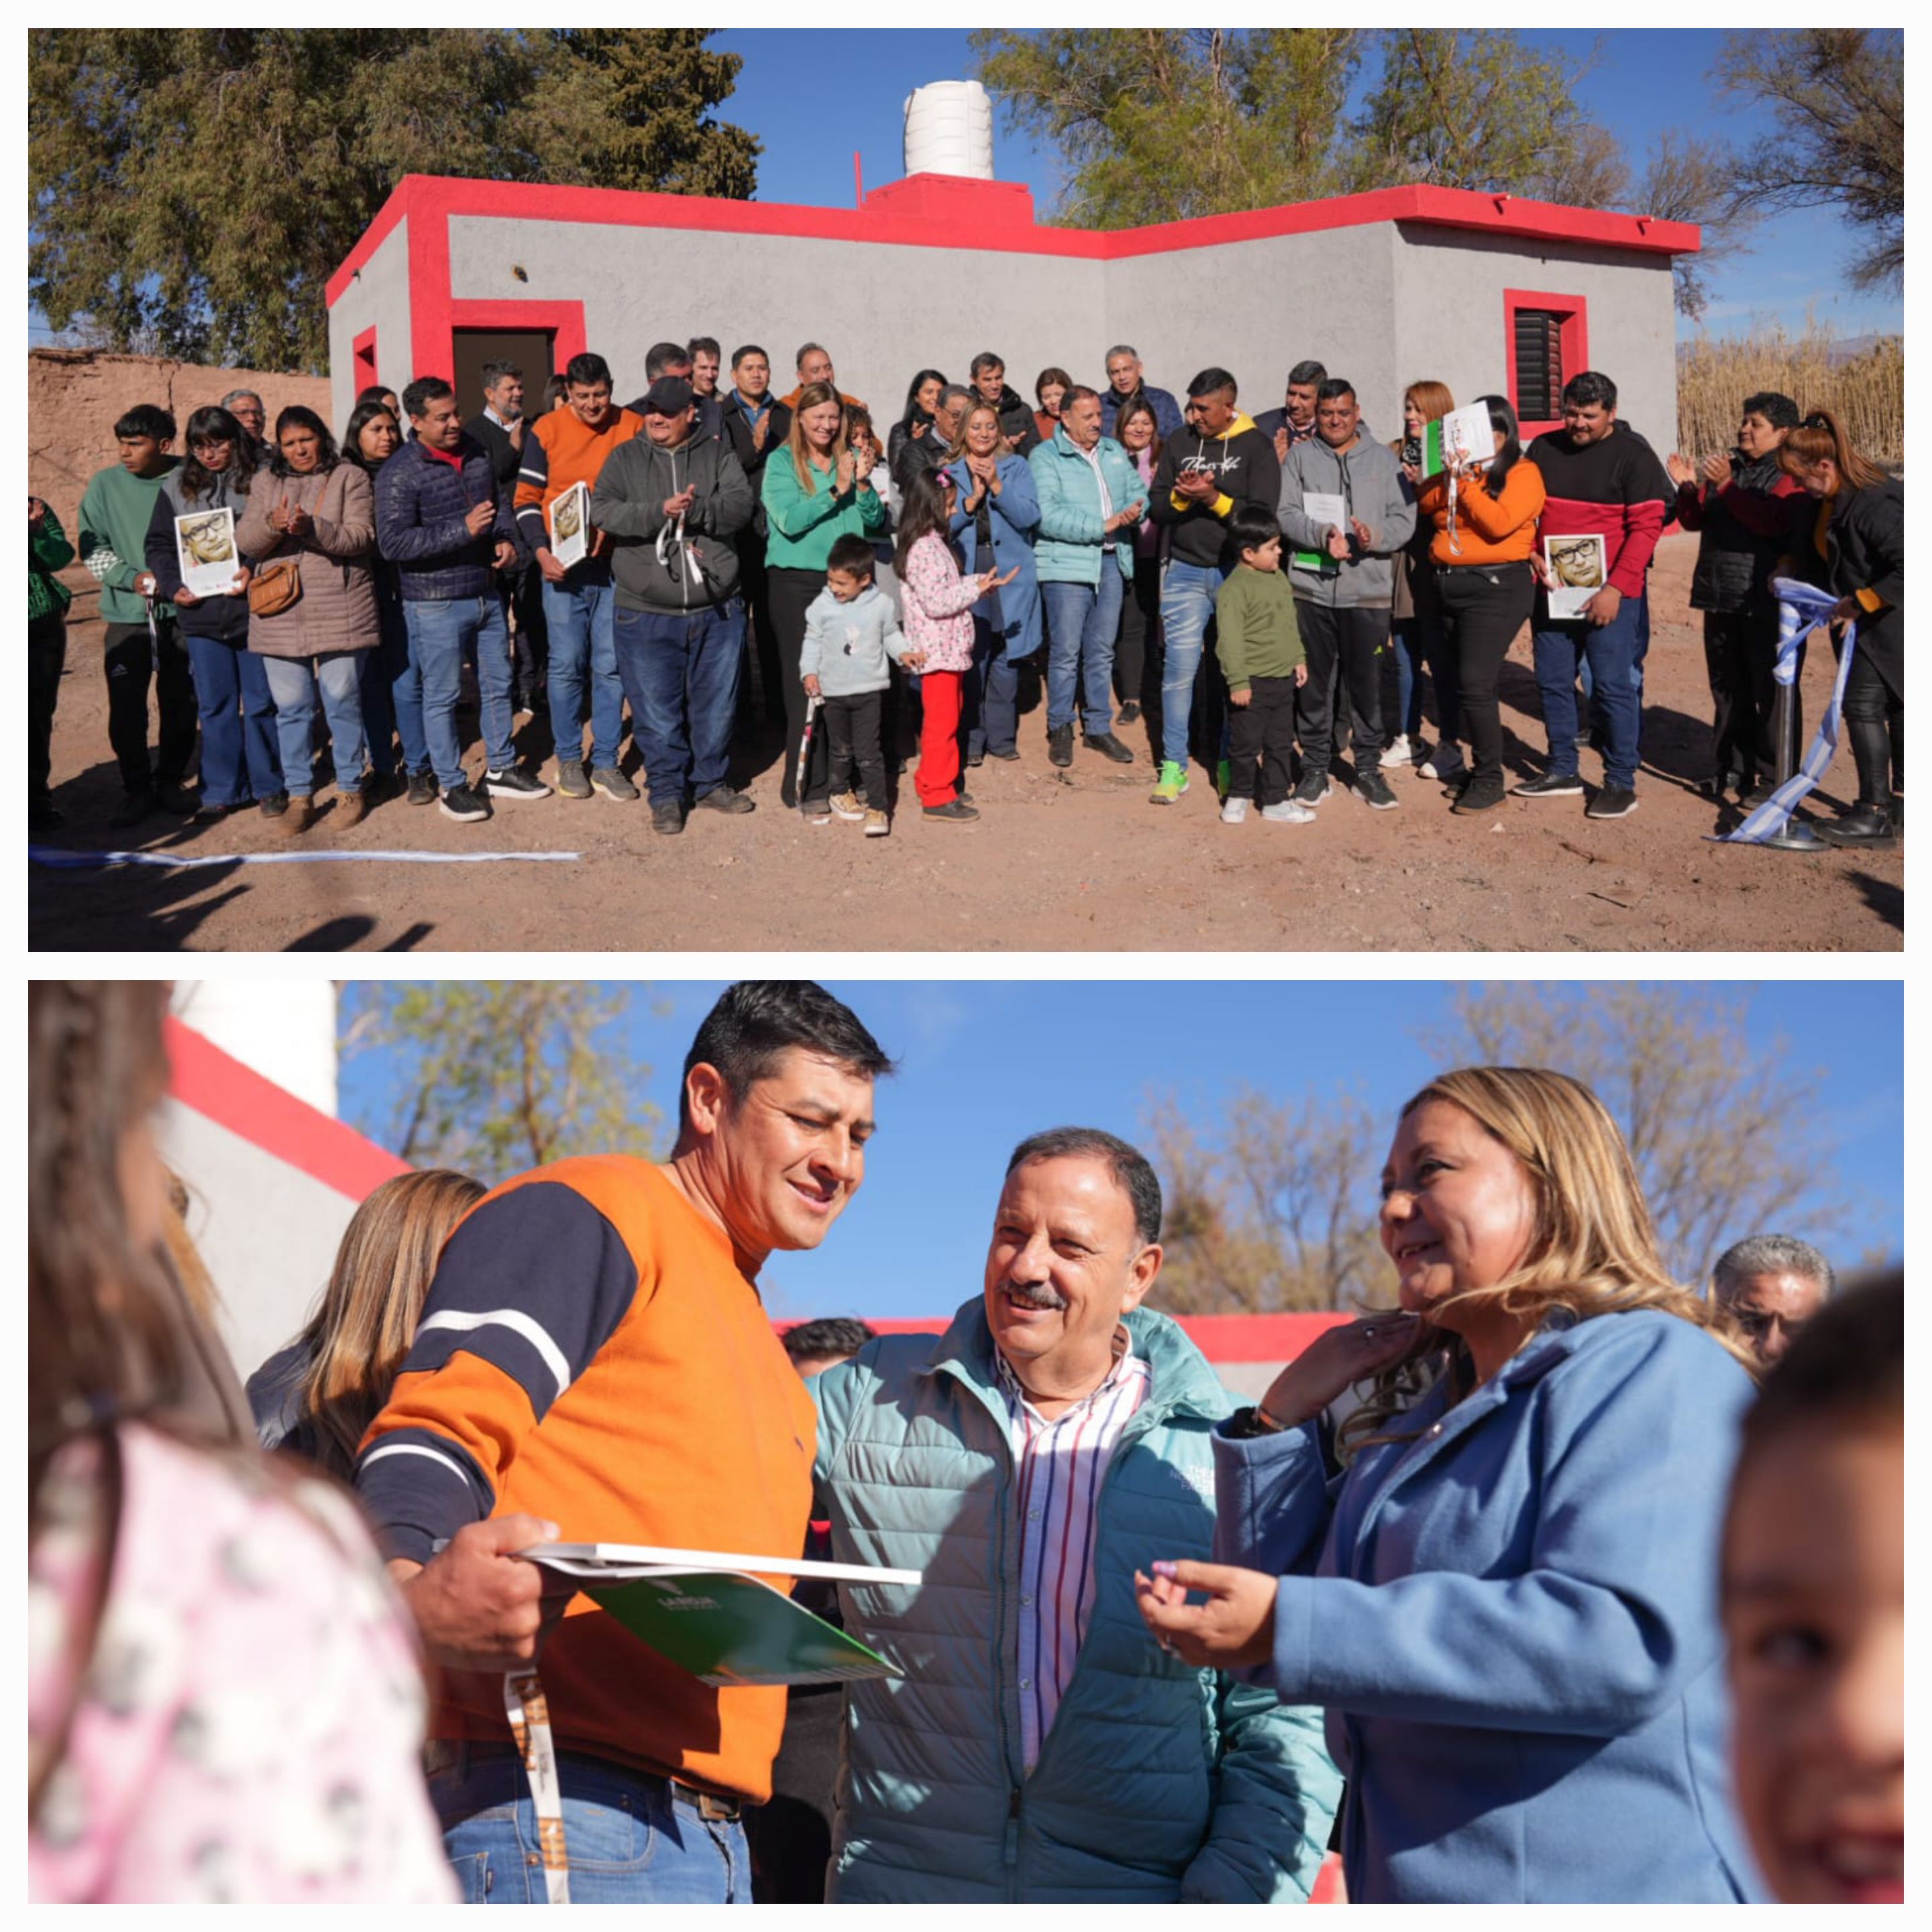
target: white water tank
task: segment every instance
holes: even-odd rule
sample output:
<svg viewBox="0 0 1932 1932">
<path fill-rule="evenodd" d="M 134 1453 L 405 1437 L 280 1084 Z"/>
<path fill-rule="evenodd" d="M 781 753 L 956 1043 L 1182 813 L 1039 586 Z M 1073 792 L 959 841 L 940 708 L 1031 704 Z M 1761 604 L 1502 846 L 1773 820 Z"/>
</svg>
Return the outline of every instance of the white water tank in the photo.
<svg viewBox="0 0 1932 1932">
<path fill-rule="evenodd" d="M 336 986 L 329 980 L 227 980 L 176 982 L 171 1004 L 177 1018 L 232 1057 L 326 1114 L 334 1116 L 338 1108 Z"/>
<path fill-rule="evenodd" d="M 928 172 L 989 180 L 994 178 L 992 108 L 985 88 L 976 81 L 950 81 L 929 84 L 916 89 L 905 100 L 904 138 L 904 172 L 907 176 Z"/>
</svg>

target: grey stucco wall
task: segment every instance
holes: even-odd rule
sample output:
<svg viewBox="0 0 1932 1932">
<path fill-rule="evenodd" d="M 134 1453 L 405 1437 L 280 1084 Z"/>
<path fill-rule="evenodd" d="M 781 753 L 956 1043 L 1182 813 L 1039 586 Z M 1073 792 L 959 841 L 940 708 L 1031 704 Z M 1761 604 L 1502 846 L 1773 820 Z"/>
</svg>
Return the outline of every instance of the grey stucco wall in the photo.
<svg viewBox="0 0 1932 1932">
<path fill-rule="evenodd" d="M 1288 369 L 1310 356 L 1354 384 L 1364 412 L 1378 436 L 1394 436 L 1400 396 L 1393 322 L 1394 231 L 1385 224 L 1118 260 L 1107 265 L 1108 342 L 1130 341 L 1139 352 L 1150 380 L 1180 396 L 1198 370 L 1217 363 L 1236 376 L 1242 408 L 1252 415 L 1282 404 Z"/>
<path fill-rule="evenodd" d="M 353 350 L 355 338 L 372 326 L 376 329 L 377 380 L 400 392 L 412 377 L 412 322 L 408 271 L 407 220 L 405 217 L 381 243 L 331 310 L 328 326 L 333 422 L 338 432 L 348 419 L 357 391 Z"/>
<path fill-rule="evenodd" d="M 1675 446 L 1677 417 L 1675 320 L 1670 261 L 1569 244 L 1506 244 L 1485 236 L 1404 224 L 1395 246 L 1394 329 L 1401 382 L 1431 377 L 1444 381 L 1461 404 L 1484 393 L 1508 394 L 1502 292 L 1509 287 L 1583 297 L 1588 302 L 1588 360 L 1618 386 L 1620 417 L 1641 433 L 1661 456 Z"/>
<path fill-rule="evenodd" d="M 807 340 L 822 342 L 832 355 L 840 387 L 868 402 L 882 429 L 899 416 L 911 375 L 928 364 L 963 382 L 973 355 L 989 348 L 1009 359 L 1009 380 L 1028 398 L 1038 368 L 1086 345 L 1096 366 L 1104 350 L 1102 264 L 1053 257 L 811 239 L 460 217 L 451 220 L 452 280 L 456 299 L 584 300 L 588 346 L 611 363 L 620 400 L 644 388 L 645 356 L 652 342 L 708 333 L 720 340 L 725 356 L 742 342 L 759 342 L 773 358 L 773 390 L 782 395 L 794 387 L 794 355 Z M 512 265 L 524 268 L 526 283 L 512 277 Z"/>
</svg>

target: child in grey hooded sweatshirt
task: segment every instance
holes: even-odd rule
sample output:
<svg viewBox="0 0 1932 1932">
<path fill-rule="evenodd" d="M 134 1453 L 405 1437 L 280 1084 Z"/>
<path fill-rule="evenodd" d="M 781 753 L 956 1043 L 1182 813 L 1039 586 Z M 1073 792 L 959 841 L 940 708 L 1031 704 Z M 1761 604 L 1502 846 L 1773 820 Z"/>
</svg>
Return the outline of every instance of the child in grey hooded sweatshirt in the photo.
<svg viewBox="0 0 1932 1932">
<path fill-rule="evenodd" d="M 885 836 L 890 830 L 882 736 L 884 696 L 890 683 L 889 663 L 905 659 L 908 647 L 892 603 L 874 581 L 875 560 L 872 544 L 863 537 L 848 534 L 834 541 L 827 559 L 827 585 L 808 608 L 799 670 L 805 693 L 821 703 L 827 735 L 831 812 L 848 820 L 863 820 L 866 836 Z M 862 806 L 854 790 L 854 769 L 866 800 Z M 922 655 L 914 652 L 914 668 Z"/>
</svg>

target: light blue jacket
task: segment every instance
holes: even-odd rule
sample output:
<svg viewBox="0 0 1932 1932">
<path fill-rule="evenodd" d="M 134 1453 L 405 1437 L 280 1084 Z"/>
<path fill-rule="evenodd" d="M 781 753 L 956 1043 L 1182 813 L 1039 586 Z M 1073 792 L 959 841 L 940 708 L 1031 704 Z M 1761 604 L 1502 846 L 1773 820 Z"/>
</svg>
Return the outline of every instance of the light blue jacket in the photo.
<svg viewBox="0 0 1932 1932">
<path fill-rule="evenodd" d="M 1106 538 L 1099 491 L 1092 466 L 1062 427 L 1049 441 L 1037 446 L 1028 456 L 1039 500 L 1040 518 L 1035 552 L 1039 581 L 1099 584 Z M 1119 443 L 1103 435 L 1095 448 L 1116 512 L 1136 501 L 1146 503 L 1149 493 L 1128 454 Z M 1132 578 L 1135 529 L 1127 526 L 1114 533 L 1114 560 L 1124 578 Z"/>
<path fill-rule="evenodd" d="M 1220 1510 L 1216 1558 L 1280 1576 L 1273 1664 L 1242 1674 L 1328 1708 L 1329 1744 L 1348 1779 L 1342 1844 L 1349 1896 L 1355 1902 L 1730 1901 L 1757 1896 L 1728 1797 L 1726 1699 L 1716 1596 L 1720 1523 L 1750 1377 L 1712 1338 L 1675 1316 L 1643 1310 L 1576 1322 L 1562 1310 L 1496 1376 L 1451 1407 L 1441 1385 L 1394 1424 L 1404 1439 L 1364 1450 L 1345 1476 L 1334 1480 L 1311 1425 L 1250 1440 L 1216 1439 Z"/>
<path fill-rule="evenodd" d="M 853 696 L 889 688 L 889 662 L 899 662 L 908 646 L 892 599 L 874 582 L 850 603 L 842 603 L 827 585 L 808 608 L 799 661 L 800 678 L 817 675 L 823 696 Z"/>
<path fill-rule="evenodd" d="M 838 1784 L 830 1901 L 1300 1900 L 1312 1886 L 1328 1840 L 1340 1780 L 1321 1742 L 1319 1712 L 1292 1708 L 1222 1674 L 1192 1669 L 1155 1647 L 1136 1608 L 1132 1576 L 1159 1558 L 1206 1555 L 1214 1531 L 1212 1425 L 1233 1406 L 1204 1360 L 1171 1318 L 1142 1310 L 1126 1318 L 1134 1348 L 1152 1371 L 1148 1397 L 1127 1426 L 1105 1475 L 1094 1557 L 1098 1582 L 1086 1639 L 1033 1772 L 1023 1775 L 1016 1670 L 1020 1540 L 1006 1413 L 982 1301 L 962 1307 L 945 1336 L 882 1336 L 809 1384 L 820 1412 L 815 1484 L 838 1561 L 921 1570 L 921 1587 L 840 1587 L 846 1628 L 899 1666 L 904 1678 L 853 1683 Z"/>
<path fill-rule="evenodd" d="M 964 546 L 968 572 L 983 571 L 991 564 L 1002 574 L 1013 567 L 1019 572 L 1013 582 L 983 596 L 973 608 L 975 617 L 991 622 L 997 600 L 1001 636 L 1007 640 L 1006 654 L 1016 660 L 1036 650 L 1042 640 L 1039 592 L 1034 548 L 1041 514 L 1033 472 L 1028 459 L 1009 453 L 998 460 L 1000 492 L 988 499 L 993 554 L 990 560 L 979 556 L 974 518 L 956 506 L 950 523 L 952 536 Z M 956 505 L 963 506 L 974 484 L 963 458 L 945 468 L 956 481 Z"/>
</svg>

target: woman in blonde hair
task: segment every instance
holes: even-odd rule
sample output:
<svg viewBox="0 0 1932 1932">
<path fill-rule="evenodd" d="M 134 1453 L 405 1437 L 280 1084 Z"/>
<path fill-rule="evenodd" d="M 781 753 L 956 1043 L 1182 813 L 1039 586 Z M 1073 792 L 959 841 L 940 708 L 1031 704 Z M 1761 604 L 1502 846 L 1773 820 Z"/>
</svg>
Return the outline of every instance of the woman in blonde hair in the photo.
<svg viewBox="0 0 1932 1932">
<path fill-rule="evenodd" d="M 1196 1667 L 1247 1668 L 1287 1701 L 1325 1705 L 1330 1750 L 1346 1775 L 1342 1847 L 1353 1901 L 1734 1900 L 1755 1895 L 1727 1792 L 1716 1559 L 1730 1468 L 1753 1382 L 1735 1347 L 1709 1327 L 1707 1306 L 1670 1279 L 1622 1135 L 1588 1088 L 1544 1070 L 1479 1066 L 1440 1076 L 1403 1108 L 1383 1179 L 1381 1240 L 1396 1270 L 1401 1310 L 1328 1331 L 1216 1436 L 1220 1564 L 1157 1562 L 1136 1588 L 1156 1640 Z M 1359 1382 L 1371 1392 L 1334 1443 L 1323 1412 Z"/>
<path fill-rule="evenodd" d="M 362 1202 L 344 1234 L 321 1304 L 300 1336 L 257 1370 L 248 1387 L 264 1446 L 284 1448 L 346 1482 L 351 1480 L 357 1448 L 370 1420 L 382 1406 L 412 1342 L 440 1250 L 450 1231 L 485 1191 L 481 1182 L 448 1169 L 428 1169 L 400 1175 L 380 1184 Z"/>
</svg>

